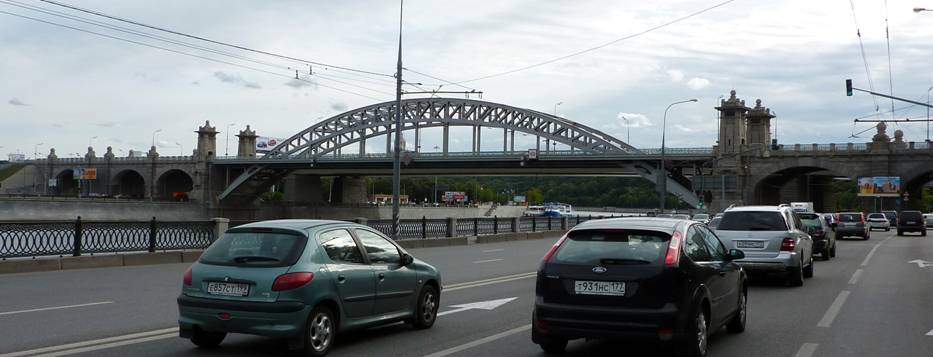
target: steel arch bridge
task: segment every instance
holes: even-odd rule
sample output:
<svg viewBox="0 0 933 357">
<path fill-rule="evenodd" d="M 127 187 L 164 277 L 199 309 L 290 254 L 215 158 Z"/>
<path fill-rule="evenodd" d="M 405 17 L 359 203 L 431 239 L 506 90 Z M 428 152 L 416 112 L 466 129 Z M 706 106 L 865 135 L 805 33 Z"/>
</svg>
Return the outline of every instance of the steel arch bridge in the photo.
<svg viewBox="0 0 933 357">
<path fill-rule="evenodd" d="M 448 154 L 449 126 L 491 127 L 504 129 L 503 152 L 514 151 L 514 132 L 537 136 L 540 145 L 540 139 L 567 145 L 572 151 L 579 150 L 581 154 L 614 156 L 643 155 L 640 150 L 599 130 L 559 117 L 536 111 L 485 101 L 454 98 L 415 98 L 402 100 L 402 131 L 414 131 L 417 146 L 421 128 L 443 127 L 443 154 Z M 249 186 L 259 189 L 266 188 L 274 181 L 290 173 L 281 164 L 298 161 L 312 161 L 328 155 L 339 155 L 343 148 L 359 145 L 359 154 L 365 154 L 367 139 L 385 136 L 387 153 L 391 153 L 396 101 L 389 101 L 355 109 L 334 116 L 305 129 L 282 142 L 248 168 L 222 192 L 218 199 L 223 200 L 239 191 L 250 190 L 244 186 Z M 696 205 L 698 200 L 690 189 L 684 187 L 675 181 L 669 180 L 668 187 L 689 204 Z M 660 176 L 653 164 L 642 163 L 636 167 L 640 175 L 655 182 Z M 479 151 L 481 130 L 474 130 L 473 146 L 475 151 Z"/>
</svg>

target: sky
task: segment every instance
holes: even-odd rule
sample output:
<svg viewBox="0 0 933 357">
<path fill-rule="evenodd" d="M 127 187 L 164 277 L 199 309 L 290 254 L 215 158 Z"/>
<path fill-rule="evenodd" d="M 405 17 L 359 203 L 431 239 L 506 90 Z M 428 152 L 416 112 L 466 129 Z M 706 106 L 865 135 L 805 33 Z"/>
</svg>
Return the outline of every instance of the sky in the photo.
<svg viewBox="0 0 933 357">
<path fill-rule="evenodd" d="M 853 78 L 856 87 L 891 94 L 911 99 L 925 102 L 933 81 L 933 12 L 912 12 L 912 7 L 933 7 L 933 0 L 895 0 L 885 1 L 735 0 L 691 18 L 653 31 L 644 31 L 726 1 L 722 0 L 665 1 L 409 0 L 404 2 L 404 79 L 432 91 L 445 81 L 458 82 L 529 66 L 640 33 L 597 50 L 519 72 L 465 83 L 464 87 L 484 92 L 482 100 L 553 113 L 604 131 L 639 148 L 660 148 L 662 115 L 669 103 L 694 98 L 699 102 L 676 105 L 667 116 L 666 144 L 671 147 L 710 147 L 716 143 L 718 101 L 732 90 L 751 107 L 758 98 L 776 114 L 776 136 L 782 144 L 868 142 L 874 132 L 872 123 L 853 123 L 854 117 L 925 119 L 926 108 L 898 102 L 892 115 L 890 100 L 858 92 L 852 97 L 845 96 L 844 79 Z M 236 155 L 236 133 L 248 125 L 261 136 L 286 138 L 333 115 L 374 103 L 393 100 L 399 11 L 398 1 L 143 1 L 61 0 L 67 4 L 184 33 L 300 59 L 329 64 L 308 66 L 301 62 L 234 49 L 131 25 L 35 0 L 0 0 L 0 155 L 11 153 L 45 156 L 52 147 L 59 157 L 83 156 L 90 144 L 100 157 L 110 145 L 117 156 L 155 144 L 162 156 L 189 154 L 196 144 L 196 129 L 207 121 L 218 129 L 218 154 Z M 927 123 L 900 123 L 889 127 L 903 130 L 909 142 L 927 139 Z M 113 26 L 201 46 L 195 49 L 113 30 Z M 451 151 L 469 151 L 469 128 L 455 131 Z M 483 151 L 501 149 L 501 130 L 488 130 L 483 139 Z M 422 151 L 432 151 L 440 143 L 439 132 L 423 132 Z M 369 141 L 370 151 L 385 150 L 384 140 Z M 67 28 L 11 15 L 16 14 L 72 27 Z M 517 146 L 531 146 L 532 138 L 518 137 Z M 113 36 L 161 48 L 148 47 L 99 35 Z M 865 57 L 861 55 L 857 27 L 863 41 Z M 104 22 L 107 29 L 80 21 Z M 441 90 L 467 90 L 448 84 Z M 886 42 L 885 15 L 891 38 Z M 336 66 L 374 73 L 344 71 Z"/>
</svg>

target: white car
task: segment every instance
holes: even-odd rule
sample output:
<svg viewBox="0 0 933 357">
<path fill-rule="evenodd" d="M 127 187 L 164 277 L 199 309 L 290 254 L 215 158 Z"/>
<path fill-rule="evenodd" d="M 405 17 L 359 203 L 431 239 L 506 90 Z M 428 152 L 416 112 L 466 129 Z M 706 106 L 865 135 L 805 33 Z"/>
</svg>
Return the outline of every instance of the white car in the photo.
<svg viewBox="0 0 933 357">
<path fill-rule="evenodd" d="M 933 213 L 926 213 L 928 214 L 923 214 L 923 217 L 926 223 L 927 228 L 933 227 Z"/>
<path fill-rule="evenodd" d="M 890 231 L 890 223 L 883 213 L 870 213 L 866 218 L 866 220 L 870 230 L 879 229 L 883 229 L 886 231 Z"/>
</svg>

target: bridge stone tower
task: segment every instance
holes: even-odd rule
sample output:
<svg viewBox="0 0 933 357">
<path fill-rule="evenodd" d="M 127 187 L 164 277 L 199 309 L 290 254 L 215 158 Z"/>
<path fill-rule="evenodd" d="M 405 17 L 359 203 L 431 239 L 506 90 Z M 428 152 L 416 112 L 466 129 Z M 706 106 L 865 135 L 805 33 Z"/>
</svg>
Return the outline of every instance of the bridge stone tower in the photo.
<svg viewBox="0 0 933 357">
<path fill-rule="evenodd" d="M 770 113 L 770 109 L 761 105 L 761 99 L 757 99 L 755 107 L 750 109 L 747 114 L 747 141 L 750 146 L 754 146 L 758 144 L 766 150 L 771 145 L 771 136 L 770 129 L 771 119 L 776 117 Z"/>
<path fill-rule="evenodd" d="M 191 192 L 191 196 L 205 202 L 213 203 L 215 198 L 211 195 L 210 188 L 210 165 L 215 157 L 216 151 L 216 138 L 217 132 L 215 127 L 210 126 L 209 121 L 205 121 L 205 125 L 200 127 L 196 132 L 198 136 L 197 148 L 194 153 L 195 155 L 195 161 L 193 183 L 193 187 Z"/>
<path fill-rule="evenodd" d="M 209 121 L 206 121 L 204 126 L 199 127 L 199 130 L 195 132 L 198 134 L 197 151 L 197 156 L 202 159 L 209 159 L 214 157 L 216 152 L 216 138 L 217 132 L 215 127 L 210 126 Z"/>
<path fill-rule="evenodd" d="M 731 90 L 729 98 L 721 101 L 720 106 L 715 108 L 720 112 L 720 133 L 718 149 L 719 155 L 728 154 L 733 154 L 742 151 L 742 146 L 747 145 L 747 136 L 748 132 L 746 122 L 746 116 L 750 108 L 745 106 L 745 101 L 741 100 L 736 97 L 736 90 Z"/>
<path fill-rule="evenodd" d="M 242 157 L 252 158 L 256 157 L 256 148 L 257 136 L 255 131 L 251 130 L 249 125 L 247 125 L 246 129 L 239 132 L 237 136 L 239 138 L 238 143 L 238 150 L 237 157 Z"/>
</svg>

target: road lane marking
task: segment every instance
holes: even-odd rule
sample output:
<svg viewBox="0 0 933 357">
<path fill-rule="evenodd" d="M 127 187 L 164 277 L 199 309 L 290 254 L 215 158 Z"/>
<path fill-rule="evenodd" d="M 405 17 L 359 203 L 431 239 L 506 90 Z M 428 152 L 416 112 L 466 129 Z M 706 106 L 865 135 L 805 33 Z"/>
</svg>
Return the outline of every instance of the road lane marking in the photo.
<svg viewBox="0 0 933 357">
<path fill-rule="evenodd" d="M 446 285 L 442 288 L 444 292 L 477 287 L 488 285 L 501 283 L 524 279 L 535 277 L 537 276 L 537 272 L 529 272 L 492 278 L 483 280 L 468 282 Z"/>
<path fill-rule="evenodd" d="M 827 328 L 831 326 L 834 320 L 841 310 L 850 293 L 851 292 L 847 290 L 843 290 L 838 295 L 817 325 L 819 327 L 825 327 Z"/>
<path fill-rule="evenodd" d="M 472 263 L 477 264 L 487 263 L 501 261 L 505 260 L 503 259 L 488 259 L 490 260 L 485 260 L 475 261 Z"/>
<path fill-rule="evenodd" d="M 61 306 L 49 307 L 32 309 L 15 311 L 4 312 L 0 312 L 0 316 L 18 314 L 24 313 L 44 311 L 64 309 L 91 306 L 107 304 L 112 304 L 114 301 L 101 301 L 103 302 L 98 302 L 81 304 Z"/>
<path fill-rule="evenodd" d="M 804 343 L 795 355 L 795 357 L 811 357 L 815 352 L 818 346 L 818 344 L 814 343 Z"/>
<path fill-rule="evenodd" d="M 493 300 L 476 302 L 472 303 L 455 305 L 449 306 L 455 309 L 442 312 L 437 314 L 437 317 L 439 317 L 464 311 L 477 309 L 491 311 L 518 298 L 516 297 L 506 298 Z"/>
<path fill-rule="evenodd" d="M 857 284 L 858 281 L 863 272 L 863 269 L 860 268 L 856 270 L 851 278 L 848 283 L 849 285 L 853 285 Z"/>
<path fill-rule="evenodd" d="M 157 335 L 161 335 L 170 333 L 177 337 L 178 331 L 178 327 L 163 329 L 116 336 L 100 339 L 86 341 L 66 344 L 57 346 L 53 346 L 4 354 L 0 354 L 0 357 L 13 357 L 28 356 L 59 351 L 109 343 L 117 341 L 130 340 Z"/>
<path fill-rule="evenodd" d="M 866 266 L 875 253 L 881 245 L 891 238 L 892 237 L 888 237 L 875 245 L 868 254 L 865 258 L 861 264 L 861 266 Z"/>
<path fill-rule="evenodd" d="M 933 336 L 933 330 L 932 330 L 925 335 L 927 336 Z"/>
<path fill-rule="evenodd" d="M 482 250 L 483 253 L 485 253 L 500 252 L 506 250 L 501 248 L 500 249 L 496 249 Z"/>
<path fill-rule="evenodd" d="M 117 347 L 128 345 L 141 343 L 170 338 L 178 338 L 178 333 L 169 333 L 171 334 L 158 335 L 136 339 L 122 341 L 99 345 L 90 346 L 86 347 L 68 350 L 60 351 L 53 353 L 38 355 L 42 357 L 55 357 L 81 353 L 95 351 Z"/>
<path fill-rule="evenodd" d="M 442 357 L 450 355 L 484 344 L 532 329 L 531 323 L 526 325 L 509 330 L 490 336 L 457 346 L 453 347 L 437 352 L 424 356 L 425 357 Z"/>
</svg>

